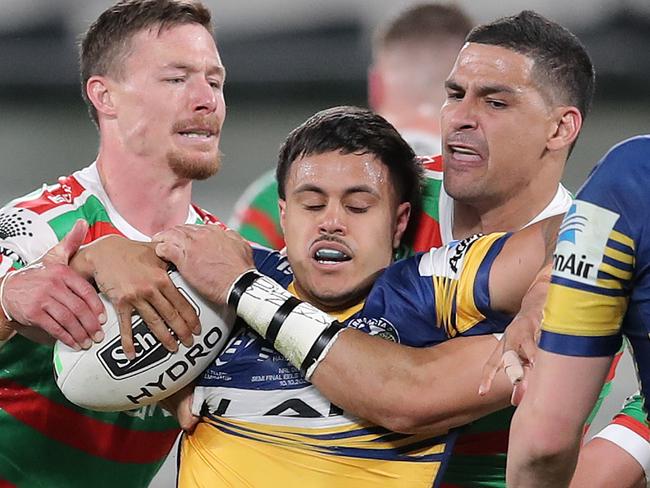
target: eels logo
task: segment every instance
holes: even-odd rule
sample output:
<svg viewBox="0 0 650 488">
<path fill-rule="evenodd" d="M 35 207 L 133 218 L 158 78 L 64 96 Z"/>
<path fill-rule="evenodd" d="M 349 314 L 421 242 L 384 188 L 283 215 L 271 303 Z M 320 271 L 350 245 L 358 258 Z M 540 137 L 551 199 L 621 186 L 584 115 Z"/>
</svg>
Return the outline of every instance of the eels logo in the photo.
<svg viewBox="0 0 650 488">
<path fill-rule="evenodd" d="M 584 231 L 584 229 L 588 223 L 588 218 L 582 215 L 576 214 L 576 204 L 574 203 L 567 213 L 560 227 L 560 232 L 558 238 L 558 243 L 564 241 L 574 244 L 576 243 L 576 234 Z"/>
</svg>

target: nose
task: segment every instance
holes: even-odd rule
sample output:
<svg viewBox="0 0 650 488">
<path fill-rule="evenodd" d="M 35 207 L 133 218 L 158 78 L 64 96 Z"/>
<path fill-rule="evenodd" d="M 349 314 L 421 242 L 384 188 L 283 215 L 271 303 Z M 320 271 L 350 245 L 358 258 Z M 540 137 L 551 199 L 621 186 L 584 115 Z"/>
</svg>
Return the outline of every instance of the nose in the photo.
<svg viewBox="0 0 650 488">
<path fill-rule="evenodd" d="M 478 122 L 476 107 L 474 101 L 465 96 L 464 98 L 446 106 L 443 110 L 443 114 L 442 118 L 447 121 L 448 126 L 455 131 L 464 130 L 472 130 L 477 128 Z"/>
<path fill-rule="evenodd" d="M 337 235 L 341 236 L 347 234 L 347 228 L 345 220 L 345 213 L 343 208 L 337 204 L 328 204 L 326 207 L 319 224 L 319 233 L 325 235 Z"/>
<path fill-rule="evenodd" d="M 205 78 L 197 78 L 192 85 L 192 91 L 191 95 L 192 107 L 194 112 L 211 113 L 216 110 L 219 102 L 219 98 L 217 90 L 219 89 L 215 87 Z"/>
</svg>

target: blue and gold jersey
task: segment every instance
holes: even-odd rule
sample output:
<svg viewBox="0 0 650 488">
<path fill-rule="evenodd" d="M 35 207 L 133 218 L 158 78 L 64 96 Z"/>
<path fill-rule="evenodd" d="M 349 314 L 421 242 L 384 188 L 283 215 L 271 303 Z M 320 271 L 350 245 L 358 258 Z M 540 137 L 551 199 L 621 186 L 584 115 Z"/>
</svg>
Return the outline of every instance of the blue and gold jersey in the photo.
<svg viewBox="0 0 650 488">
<path fill-rule="evenodd" d="M 574 356 L 613 356 L 621 345 L 623 335 L 628 336 L 639 373 L 643 392 L 646 399 L 650 385 L 650 269 L 650 217 L 648 211 L 650 180 L 650 136 L 641 136 L 627 140 L 613 148 L 596 167 L 577 196 L 561 227 L 554 259 L 554 269 L 544 316 L 540 346 L 545 351 Z"/>
<path fill-rule="evenodd" d="M 356 418 L 333 405 L 302 377 L 299 371 L 257 334 L 243 327 L 209 369 L 205 371 L 195 392 L 195 401 L 203 404 L 202 419 L 194 434 L 186 437 L 182 445 L 180 486 L 250 486 L 425 487 L 438 486 L 457 433 L 441 436 L 398 434 Z M 400 262 L 388 268 L 378 280 L 364 303 L 334 315 L 348 326 L 397 342 L 413 346 L 435 345 L 457 335 L 503 331 L 510 318 L 489 311 L 488 275 L 491 265 L 508 236 L 499 234 L 483 237 L 474 237 Z M 285 256 L 263 249 L 254 249 L 257 268 L 294 293 L 292 273 Z"/>
</svg>

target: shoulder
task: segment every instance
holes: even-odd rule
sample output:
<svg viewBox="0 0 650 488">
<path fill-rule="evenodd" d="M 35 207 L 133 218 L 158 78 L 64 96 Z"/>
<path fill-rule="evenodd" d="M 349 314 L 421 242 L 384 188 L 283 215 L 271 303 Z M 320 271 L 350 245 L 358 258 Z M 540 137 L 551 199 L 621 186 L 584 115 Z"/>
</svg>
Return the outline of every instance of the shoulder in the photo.
<svg viewBox="0 0 650 488">
<path fill-rule="evenodd" d="M 2 243 L 3 255 L 20 256 L 16 261 L 23 264 L 37 258 L 64 236 L 58 232 L 61 228 L 60 222 L 70 220 L 70 227 L 76 219 L 67 219 L 66 214 L 75 207 L 85 189 L 73 176 L 59 178 L 59 183 L 52 185 L 44 185 L 39 189 L 22 197 L 16 199 L 0 209 L 0 239 Z"/>
<path fill-rule="evenodd" d="M 614 199 L 618 201 L 634 199 L 640 193 L 644 194 L 650 182 L 650 134 L 631 138 L 624 141 L 611 148 L 609 152 L 600 160 L 577 195 L 577 199 L 586 199 L 603 200 Z"/>
</svg>

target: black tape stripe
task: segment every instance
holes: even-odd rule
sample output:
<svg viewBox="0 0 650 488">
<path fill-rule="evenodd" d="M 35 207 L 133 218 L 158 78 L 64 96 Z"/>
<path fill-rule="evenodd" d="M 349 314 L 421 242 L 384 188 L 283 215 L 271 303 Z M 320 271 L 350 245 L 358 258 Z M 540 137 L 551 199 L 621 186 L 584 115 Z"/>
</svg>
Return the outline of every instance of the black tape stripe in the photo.
<svg viewBox="0 0 650 488">
<path fill-rule="evenodd" d="M 262 276 L 257 271 L 251 270 L 245 273 L 238 279 L 233 288 L 228 298 L 228 304 L 232 306 L 236 309 L 241 298 L 241 297 L 248 287 L 258 278 Z"/>
<path fill-rule="evenodd" d="M 306 376 L 307 371 L 312 364 L 317 361 L 323 351 L 331 341 L 337 332 L 341 330 L 344 326 L 340 322 L 335 320 L 324 330 L 312 346 L 305 358 L 300 368 L 301 373 Z"/>
<path fill-rule="evenodd" d="M 282 325 L 288 316 L 302 301 L 293 296 L 289 298 L 278 308 L 270 322 L 266 332 L 266 339 L 272 344 L 274 344 L 280 329 Z"/>
</svg>

